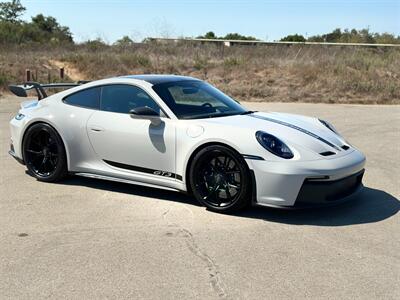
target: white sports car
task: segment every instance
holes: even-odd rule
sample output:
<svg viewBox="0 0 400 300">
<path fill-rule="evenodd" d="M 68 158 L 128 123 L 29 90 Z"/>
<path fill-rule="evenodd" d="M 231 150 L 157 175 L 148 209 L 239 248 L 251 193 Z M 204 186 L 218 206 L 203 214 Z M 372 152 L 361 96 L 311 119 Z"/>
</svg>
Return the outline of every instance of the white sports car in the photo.
<svg viewBox="0 0 400 300">
<path fill-rule="evenodd" d="M 11 155 L 26 165 L 29 172 L 40 181 L 52 182 L 60 180 L 69 174 L 136 184 L 191 193 L 201 203 L 211 210 L 225 212 L 241 209 L 250 204 L 287 208 L 321 205 L 342 202 L 361 189 L 365 162 L 365 156 L 351 145 L 326 121 L 304 116 L 271 112 L 267 113 L 248 111 L 237 102 L 209 84 L 195 78 L 170 75 L 135 75 L 74 84 L 55 84 L 43 85 L 31 82 L 9 88 L 14 94 L 26 97 L 29 89 L 35 89 L 39 99 L 22 102 L 20 111 L 11 121 Z M 46 88 L 70 88 L 50 96 L 46 95 Z"/>
</svg>

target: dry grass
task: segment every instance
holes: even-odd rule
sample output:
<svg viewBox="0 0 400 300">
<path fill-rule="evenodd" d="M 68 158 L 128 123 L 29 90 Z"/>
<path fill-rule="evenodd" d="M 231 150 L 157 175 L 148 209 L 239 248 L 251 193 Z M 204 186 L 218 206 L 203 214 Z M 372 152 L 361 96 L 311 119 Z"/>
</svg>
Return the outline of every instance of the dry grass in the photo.
<svg viewBox="0 0 400 300">
<path fill-rule="evenodd" d="M 77 46 L 67 49 L 0 49 L 0 86 L 15 81 L 22 81 L 25 68 L 29 68 L 38 72 L 38 81 L 57 80 L 57 65 L 61 62 L 75 71 L 75 76 L 70 76 L 77 80 L 76 73 L 85 78 L 78 79 L 95 79 L 119 75 L 146 73 L 163 73 L 189 75 L 207 80 L 238 100 L 249 101 L 316 102 L 339 103 L 400 104 L 400 51 L 396 49 L 373 49 L 350 47 L 302 46 L 244 46 L 226 47 L 185 43 L 176 44 L 139 44 L 123 48 L 104 46 L 92 48 Z"/>
</svg>

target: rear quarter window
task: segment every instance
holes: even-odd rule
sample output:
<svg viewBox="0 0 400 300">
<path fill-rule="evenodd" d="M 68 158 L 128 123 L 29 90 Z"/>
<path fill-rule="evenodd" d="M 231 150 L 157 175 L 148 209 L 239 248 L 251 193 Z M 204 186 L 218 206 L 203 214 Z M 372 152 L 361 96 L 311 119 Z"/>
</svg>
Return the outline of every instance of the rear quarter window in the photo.
<svg viewBox="0 0 400 300">
<path fill-rule="evenodd" d="M 80 91 L 77 92 L 65 97 L 62 101 L 67 104 L 86 108 L 95 109 L 99 109 L 100 107 L 100 87 L 93 87 L 95 88 L 91 88 Z"/>
</svg>

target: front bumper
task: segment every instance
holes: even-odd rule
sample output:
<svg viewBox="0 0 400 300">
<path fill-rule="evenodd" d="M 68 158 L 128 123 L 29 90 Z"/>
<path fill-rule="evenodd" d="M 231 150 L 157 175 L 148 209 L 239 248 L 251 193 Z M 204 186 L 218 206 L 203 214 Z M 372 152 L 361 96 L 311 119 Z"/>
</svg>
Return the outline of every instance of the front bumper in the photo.
<svg viewBox="0 0 400 300">
<path fill-rule="evenodd" d="M 335 159 L 324 159 L 312 161 L 284 161 L 280 162 L 264 161 L 246 160 L 254 173 L 256 194 L 255 203 L 257 205 L 288 208 L 292 208 L 308 206 L 316 206 L 341 202 L 362 188 L 362 177 L 365 164 L 365 156 L 357 150 L 353 150 L 346 155 Z"/>
<path fill-rule="evenodd" d="M 347 201 L 352 196 L 361 190 L 363 186 L 362 183 L 362 178 L 364 173 L 364 169 L 359 172 L 344 178 L 332 181 L 316 181 L 308 179 L 305 180 L 300 190 L 294 205 L 293 208 L 303 208 L 312 207 L 329 206 Z"/>
<path fill-rule="evenodd" d="M 18 120 L 14 118 L 9 123 L 10 127 L 11 141 L 10 150 L 9 154 L 13 156 L 15 159 L 23 161 L 22 148 L 22 142 L 23 130 L 25 127 L 27 120 L 26 116 L 23 120 Z"/>
<path fill-rule="evenodd" d="M 23 160 L 17 156 L 16 155 L 14 151 L 13 152 L 13 147 L 11 147 L 11 151 L 10 149 L 8 153 L 14 158 L 14 159 L 20 163 L 20 164 L 25 165 L 24 160 Z"/>
</svg>

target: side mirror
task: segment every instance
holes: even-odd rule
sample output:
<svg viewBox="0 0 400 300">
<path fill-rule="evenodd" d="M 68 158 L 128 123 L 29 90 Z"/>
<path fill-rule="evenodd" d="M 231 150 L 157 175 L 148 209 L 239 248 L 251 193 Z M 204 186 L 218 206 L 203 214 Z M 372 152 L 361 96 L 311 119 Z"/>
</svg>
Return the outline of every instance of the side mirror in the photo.
<svg viewBox="0 0 400 300">
<path fill-rule="evenodd" d="M 147 106 L 143 106 L 145 107 L 138 107 L 129 111 L 131 118 L 140 119 L 148 119 L 152 121 L 152 123 L 161 123 L 160 115 L 153 109 Z"/>
<path fill-rule="evenodd" d="M 159 117 L 159 115 L 156 111 L 151 108 L 147 106 L 143 106 L 145 107 L 138 107 L 129 111 L 131 117 L 136 118 L 141 118 L 139 117 L 146 118 L 155 117 Z"/>
</svg>

